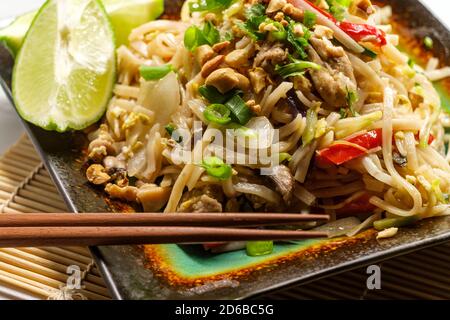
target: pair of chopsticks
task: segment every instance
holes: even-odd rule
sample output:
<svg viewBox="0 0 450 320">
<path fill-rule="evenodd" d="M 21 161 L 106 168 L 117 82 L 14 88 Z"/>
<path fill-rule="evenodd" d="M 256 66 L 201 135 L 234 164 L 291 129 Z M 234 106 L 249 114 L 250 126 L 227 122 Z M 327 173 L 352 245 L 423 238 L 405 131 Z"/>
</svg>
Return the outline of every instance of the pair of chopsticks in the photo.
<svg viewBox="0 0 450 320">
<path fill-rule="evenodd" d="M 0 214 L 0 247 L 53 246 L 87 246 L 110 245 L 139 244 L 185 243 L 227 242 L 232 241 L 269 240 L 298 240 L 308 238 L 317 238 L 328 237 L 326 232 L 256 229 L 254 227 L 298 224 L 309 221 L 329 221 L 329 215 L 306 214 L 238 213 L 175 213 L 171 214 L 151 213 L 117 214 L 111 213 L 84 213 L 80 214 L 66 213 L 35 213 L 31 214 Z"/>
</svg>

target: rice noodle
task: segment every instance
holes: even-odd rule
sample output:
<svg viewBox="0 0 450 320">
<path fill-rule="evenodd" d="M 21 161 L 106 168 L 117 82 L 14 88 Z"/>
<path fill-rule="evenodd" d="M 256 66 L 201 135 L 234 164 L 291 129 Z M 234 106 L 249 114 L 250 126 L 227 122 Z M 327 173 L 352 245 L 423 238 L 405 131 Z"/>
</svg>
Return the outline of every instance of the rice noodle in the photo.
<svg viewBox="0 0 450 320">
<path fill-rule="evenodd" d="M 389 205 L 385 202 L 377 197 L 372 197 L 370 200 L 371 203 L 399 216 L 411 216 L 417 214 L 422 205 L 422 198 L 420 192 L 412 185 L 403 178 L 395 169 L 392 158 L 392 144 L 393 130 L 392 119 L 394 104 L 394 91 L 388 86 L 384 91 L 383 130 L 383 157 L 387 170 L 391 176 L 395 186 L 402 188 L 410 195 L 413 200 L 414 204 L 411 210 L 405 210 Z"/>
</svg>

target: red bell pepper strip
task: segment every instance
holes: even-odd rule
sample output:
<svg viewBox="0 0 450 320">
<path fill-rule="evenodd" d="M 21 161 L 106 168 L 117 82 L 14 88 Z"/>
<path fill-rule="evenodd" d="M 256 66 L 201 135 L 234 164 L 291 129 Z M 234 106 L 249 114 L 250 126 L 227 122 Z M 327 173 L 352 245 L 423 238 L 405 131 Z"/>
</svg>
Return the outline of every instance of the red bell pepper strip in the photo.
<svg viewBox="0 0 450 320">
<path fill-rule="evenodd" d="M 340 165 L 364 155 L 370 150 L 382 146 L 382 129 L 376 129 L 350 139 L 345 140 L 361 147 L 362 149 L 343 143 L 337 142 L 329 147 L 316 152 L 316 157 L 315 159 L 317 166 L 324 167 L 332 165 Z M 429 145 L 436 139 L 431 133 L 428 140 Z M 415 138 L 419 141 L 419 134 L 415 134 Z M 394 144 L 394 137 L 393 142 Z"/>
<path fill-rule="evenodd" d="M 361 147 L 360 148 L 344 143 L 335 143 L 329 147 L 316 152 L 316 163 L 320 166 L 324 166 L 332 164 L 340 165 L 364 155 L 371 149 L 377 148 L 382 145 L 382 133 L 381 129 L 376 129 L 347 140 L 346 141 Z"/>
<path fill-rule="evenodd" d="M 387 43 L 386 36 L 385 32 L 373 26 L 365 24 L 358 24 L 346 22 L 336 22 L 337 26 L 351 37 L 358 42 L 371 42 L 379 46 L 385 46 Z"/>
<path fill-rule="evenodd" d="M 358 24 L 346 22 L 340 22 L 335 19 L 330 13 L 325 11 L 309 1 L 304 0 L 323 15 L 333 22 L 343 31 L 351 37 L 356 41 L 359 42 L 363 41 L 367 42 L 371 42 L 379 46 L 383 46 L 387 44 L 386 36 L 385 32 L 373 26 L 366 24 Z M 291 2 L 295 5 L 295 1 Z"/>
<path fill-rule="evenodd" d="M 354 216 L 356 214 L 365 213 L 369 213 L 373 212 L 376 208 L 376 206 L 375 206 L 369 202 L 369 199 L 373 196 L 368 193 L 365 193 L 359 197 L 351 202 L 347 204 L 342 208 L 335 211 L 336 215 L 340 217 L 350 216 Z"/>
</svg>

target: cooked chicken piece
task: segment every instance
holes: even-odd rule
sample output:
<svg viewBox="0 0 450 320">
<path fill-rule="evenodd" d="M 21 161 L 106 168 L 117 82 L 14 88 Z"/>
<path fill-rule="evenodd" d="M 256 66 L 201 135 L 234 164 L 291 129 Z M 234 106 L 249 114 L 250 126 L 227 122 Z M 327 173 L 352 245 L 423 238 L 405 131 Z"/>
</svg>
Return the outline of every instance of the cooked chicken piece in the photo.
<svg viewBox="0 0 450 320">
<path fill-rule="evenodd" d="M 309 60 L 322 66 L 320 70 L 310 70 L 310 74 L 317 91 L 329 106 L 333 108 L 338 108 L 348 106 L 347 96 L 349 91 L 356 91 L 357 86 L 353 71 L 353 68 L 343 48 L 334 46 L 328 39 L 324 38 L 320 39 L 313 36 L 310 40 L 312 45 L 308 46 L 307 51 Z"/>
<path fill-rule="evenodd" d="M 273 45 L 269 43 L 265 43 L 255 57 L 253 67 L 261 67 L 270 72 L 273 70 L 275 65 L 279 64 L 287 59 L 288 55 L 287 49 L 284 49 L 280 43 L 277 43 Z"/>
<path fill-rule="evenodd" d="M 266 13 L 273 13 L 282 10 L 282 9 L 287 3 L 287 1 L 285 0 L 271 0 L 266 10 Z"/>
<path fill-rule="evenodd" d="M 92 183 L 96 185 L 101 185 L 106 183 L 110 181 L 111 180 L 111 176 L 107 174 L 107 173 L 105 169 L 102 165 L 98 164 L 93 164 L 87 169 L 86 174 L 88 180 Z"/>
<path fill-rule="evenodd" d="M 196 212 L 200 213 L 217 212 L 222 212 L 222 205 L 216 200 L 206 195 L 201 195 L 200 197 L 196 197 L 182 203 L 177 210 L 177 212 Z"/>
<path fill-rule="evenodd" d="M 214 212 L 222 212 L 223 190 L 218 186 L 206 186 L 204 187 L 195 189 L 184 194 L 181 200 L 181 204 L 178 206 L 177 212 L 197 212 L 201 213 Z"/>
<path fill-rule="evenodd" d="M 144 208 L 144 212 L 160 212 L 161 210 L 166 204 L 169 199 L 171 191 L 171 188 L 165 187 L 167 188 L 160 187 L 156 185 L 152 184 L 148 184 L 141 187 L 137 194 L 137 198 Z"/>
<path fill-rule="evenodd" d="M 217 89 L 222 93 L 225 93 L 235 88 L 242 89 L 244 91 L 248 91 L 250 84 L 249 79 L 241 74 L 230 68 L 221 68 L 216 70 L 209 75 L 206 79 L 205 84 L 213 86 Z"/>
<path fill-rule="evenodd" d="M 300 9 L 289 3 L 287 3 L 282 9 L 283 13 L 289 16 L 295 20 L 299 21 L 303 19 L 304 15 L 304 11 L 301 9 Z"/>
<path fill-rule="evenodd" d="M 250 110 L 252 110 L 253 113 L 257 115 L 261 113 L 261 106 L 258 104 L 256 104 L 255 100 L 248 100 L 246 103 L 246 104 Z"/>
<path fill-rule="evenodd" d="M 372 4 L 370 0 L 353 0 L 349 8 L 349 12 L 353 15 L 361 17 L 362 19 L 366 19 L 372 14 L 376 11 Z"/>
<path fill-rule="evenodd" d="M 316 25 L 314 28 L 314 32 L 315 36 L 319 38 L 323 38 L 324 37 L 328 39 L 332 39 L 334 34 L 333 30 L 325 26 L 320 25 Z"/>
<path fill-rule="evenodd" d="M 295 185 L 295 180 L 290 171 L 289 168 L 283 165 L 277 165 L 272 170 L 272 174 L 267 176 L 275 185 L 276 189 L 282 196 L 286 204 L 290 203 L 292 197 L 292 193 Z"/>
<path fill-rule="evenodd" d="M 114 184 L 110 183 L 106 185 L 105 190 L 109 195 L 113 198 L 124 200 L 130 202 L 136 202 L 137 200 L 137 194 L 139 190 L 138 188 L 132 186 L 120 187 Z"/>
<path fill-rule="evenodd" d="M 251 83 L 253 87 L 253 91 L 257 94 L 258 94 L 266 87 L 266 83 L 267 73 L 262 69 L 263 68 L 257 67 L 249 71 L 249 76 Z"/>
</svg>

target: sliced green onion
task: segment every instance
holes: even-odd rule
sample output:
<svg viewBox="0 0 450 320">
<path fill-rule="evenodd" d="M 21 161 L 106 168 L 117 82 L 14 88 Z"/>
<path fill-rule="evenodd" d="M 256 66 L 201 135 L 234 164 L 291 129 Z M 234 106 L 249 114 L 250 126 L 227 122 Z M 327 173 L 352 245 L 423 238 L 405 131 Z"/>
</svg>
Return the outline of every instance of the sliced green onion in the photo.
<svg viewBox="0 0 450 320">
<path fill-rule="evenodd" d="M 349 7 L 353 1 L 354 0 L 335 0 L 336 2 L 345 7 Z"/>
<path fill-rule="evenodd" d="M 158 80 L 164 77 L 173 70 L 173 69 L 172 65 L 168 64 L 164 65 L 158 66 L 149 66 L 143 65 L 139 68 L 140 74 L 144 79 L 148 81 L 153 80 Z"/>
<path fill-rule="evenodd" d="M 347 0 L 326 0 L 327 3 L 329 7 L 329 12 L 337 19 L 335 20 L 341 21 L 343 20 L 345 16 L 346 8 L 350 5 L 351 1 Z"/>
<path fill-rule="evenodd" d="M 356 91 L 351 91 L 351 90 L 347 92 L 347 96 L 346 98 L 349 108 L 350 111 L 353 117 L 359 116 L 358 111 L 357 113 L 354 109 L 354 105 L 358 100 L 359 99 L 358 95 Z"/>
<path fill-rule="evenodd" d="M 304 24 L 307 28 L 311 28 L 316 24 L 317 16 L 315 13 L 307 10 L 304 13 L 304 18 L 303 22 Z"/>
<path fill-rule="evenodd" d="M 200 87 L 199 88 L 198 90 L 200 94 L 201 95 L 210 102 L 213 103 L 223 104 L 224 103 L 237 93 L 237 91 L 235 90 L 225 94 L 220 93 L 215 87 L 205 85 Z"/>
<path fill-rule="evenodd" d="M 377 58 L 378 54 L 373 51 L 367 48 L 364 48 L 364 51 L 361 53 L 373 59 Z"/>
<path fill-rule="evenodd" d="M 237 94 L 225 103 L 226 107 L 231 111 L 232 116 L 239 124 L 244 125 L 253 117 L 253 113 L 250 108 L 249 108 L 241 97 Z"/>
<path fill-rule="evenodd" d="M 173 123 L 169 123 L 169 124 L 165 126 L 165 129 L 167 133 L 168 133 L 170 137 L 173 137 L 173 134 L 176 129 L 177 129 L 175 125 Z M 176 140 L 177 143 L 181 143 L 183 139 L 183 137 L 179 135 L 178 140 Z"/>
<path fill-rule="evenodd" d="M 207 44 L 212 45 L 220 41 L 220 35 L 218 30 L 209 21 L 204 24 L 203 29 L 198 28 L 198 27 L 193 25 L 186 29 L 184 36 L 184 44 L 187 49 L 191 51 L 195 50 L 199 46 Z"/>
<path fill-rule="evenodd" d="M 427 36 L 423 39 L 423 42 L 426 49 L 430 50 L 433 49 L 434 43 L 433 39 L 431 37 Z"/>
<path fill-rule="evenodd" d="M 204 168 L 209 176 L 216 178 L 220 180 L 226 180 L 230 178 L 232 174 L 232 169 L 230 165 L 224 163 L 222 159 L 219 158 L 214 156 L 209 156 L 211 157 L 206 157 L 203 161 L 202 167 Z"/>
<path fill-rule="evenodd" d="M 303 134 L 302 139 L 303 145 L 307 145 L 308 144 L 314 139 L 315 135 L 316 126 L 318 119 L 317 113 L 312 109 L 308 109 L 306 117 L 306 126 L 305 131 Z"/>
<path fill-rule="evenodd" d="M 243 23 L 237 23 L 237 26 L 255 40 L 262 40 L 266 37 L 264 33 L 259 32 L 259 25 L 266 20 L 267 16 L 265 14 L 265 6 L 261 4 L 255 4 L 246 10 L 245 16 L 247 20 Z"/>
<path fill-rule="evenodd" d="M 415 63 L 413 59 L 411 58 L 409 58 L 408 61 L 408 66 L 412 68 L 414 67 Z"/>
<path fill-rule="evenodd" d="M 318 70 L 322 67 L 321 66 L 315 63 L 307 61 L 301 61 L 297 60 L 297 62 L 295 62 L 282 66 L 276 65 L 275 70 L 281 77 L 285 78 L 294 76 L 303 75 L 306 68 L 307 69 L 311 69 Z"/>
<path fill-rule="evenodd" d="M 311 35 L 310 31 L 305 27 L 302 25 L 298 23 L 303 29 L 304 33 L 304 37 L 297 37 L 294 33 L 294 29 L 297 24 L 293 22 L 291 22 L 288 27 L 287 30 L 287 40 L 293 47 L 295 51 L 301 59 L 306 59 L 307 55 L 305 49 L 308 45 L 308 41 Z"/>
<path fill-rule="evenodd" d="M 279 153 L 279 162 L 282 163 L 285 161 L 286 161 L 290 162 L 292 158 L 292 156 L 288 153 Z"/>
<path fill-rule="evenodd" d="M 230 116 L 231 112 L 230 111 L 225 105 L 221 104 L 212 104 L 207 107 L 203 113 L 204 117 L 210 122 L 216 123 L 222 125 L 227 124 L 232 121 L 231 120 Z"/>
<path fill-rule="evenodd" d="M 259 256 L 271 254 L 273 251 L 273 241 L 248 241 L 246 244 L 246 252 L 248 256 Z"/>
<path fill-rule="evenodd" d="M 165 126 L 165 129 L 167 133 L 168 133 L 171 137 L 173 133 L 176 129 L 176 126 L 174 124 L 170 123 L 169 124 Z"/>
<path fill-rule="evenodd" d="M 217 28 L 209 21 L 207 21 L 204 26 L 202 32 L 202 33 L 208 44 L 213 45 L 219 42 L 220 42 L 220 34 Z"/>
<path fill-rule="evenodd" d="M 374 228 L 379 231 L 394 227 L 401 227 L 409 225 L 419 220 L 419 216 L 409 216 L 411 217 L 393 218 L 388 218 L 376 221 L 373 224 Z"/>
<path fill-rule="evenodd" d="M 190 12 L 209 11 L 221 11 L 228 8 L 234 0 L 197 0 L 199 1 L 189 3 L 189 8 Z"/>
<path fill-rule="evenodd" d="M 272 31 L 271 30 L 270 35 L 274 40 L 281 41 L 285 40 L 287 37 L 287 33 L 285 29 L 281 23 L 276 21 L 271 22 L 272 25 L 278 30 L 276 31 Z"/>
<path fill-rule="evenodd" d="M 190 51 L 194 51 L 197 47 L 202 45 L 207 44 L 207 40 L 204 37 L 200 29 L 196 26 L 190 26 L 190 27 L 186 29 L 184 36 L 184 44 L 186 48 Z"/>
</svg>

